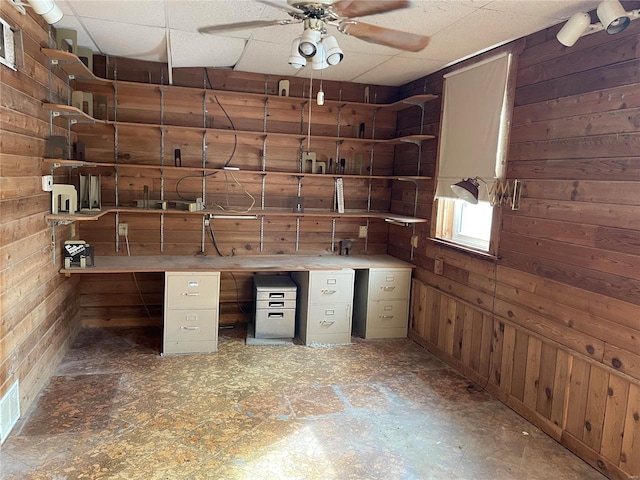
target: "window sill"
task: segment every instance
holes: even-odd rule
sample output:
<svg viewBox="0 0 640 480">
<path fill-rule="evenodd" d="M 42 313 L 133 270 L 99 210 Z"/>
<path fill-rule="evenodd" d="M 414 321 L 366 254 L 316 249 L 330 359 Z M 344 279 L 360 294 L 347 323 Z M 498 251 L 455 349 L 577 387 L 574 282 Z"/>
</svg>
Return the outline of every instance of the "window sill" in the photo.
<svg viewBox="0 0 640 480">
<path fill-rule="evenodd" d="M 482 259 L 492 261 L 494 262 L 500 259 L 500 257 L 489 253 L 456 243 L 441 239 L 435 238 L 429 238 L 430 241 L 437 245 L 456 250 L 475 256 Z"/>
</svg>

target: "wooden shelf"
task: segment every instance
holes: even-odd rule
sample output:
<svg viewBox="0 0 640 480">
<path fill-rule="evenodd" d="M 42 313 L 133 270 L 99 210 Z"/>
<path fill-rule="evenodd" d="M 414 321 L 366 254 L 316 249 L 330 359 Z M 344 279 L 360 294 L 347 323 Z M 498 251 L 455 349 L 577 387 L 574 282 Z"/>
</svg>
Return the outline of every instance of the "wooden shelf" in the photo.
<svg viewBox="0 0 640 480">
<path fill-rule="evenodd" d="M 80 79 L 84 82 L 108 84 L 118 83 L 123 85 L 130 84 L 140 87 L 160 90 L 169 88 L 173 91 L 193 93 L 199 88 L 168 85 L 151 84 L 132 82 L 128 82 L 106 79 L 95 76 L 77 56 L 69 52 L 53 49 L 41 48 L 42 53 L 51 60 L 56 61 L 58 66 L 68 74 Z M 415 106 L 419 106 L 438 98 L 438 95 L 428 94 L 420 94 L 391 103 L 382 104 L 348 101 L 325 98 L 324 107 L 338 107 L 349 106 L 358 108 L 387 109 L 391 111 L 396 111 Z M 315 102 L 315 98 L 281 96 L 273 94 L 266 94 L 207 89 L 200 89 L 205 95 L 222 97 L 230 95 L 236 97 L 240 92 L 246 98 L 267 101 L 296 102 L 300 104 L 305 104 L 309 102 Z M 315 107 L 321 109 L 323 105 Z"/>
<path fill-rule="evenodd" d="M 227 173 L 243 175 L 260 175 L 290 177 L 309 177 L 317 179 L 332 179 L 339 178 L 348 179 L 395 180 L 417 181 L 432 180 L 431 176 L 384 175 L 337 174 L 321 174 L 315 173 L 249 170 L 244 169 L 236 170 L 232 170 L 221 168 L 195 167 L 184 166 L 178 167 L 171 165 L 133 164 L 129 163 L 97 162 L 91 162 L 75 160 L 69 160 L 50 158 L 45 158 L 43 163 L 52 165 L 55 168 L 62 167 L 83 168 L 81 167 L 95 168 L 99 167 L 112 168 L 128 168 L 146 170 L 161 170 L 210 173 Z"/>
<path fill-rule="evenodd" d="M 270 138 L 278 138 L 295 140 L 299 142 L 306 140 L 306 134 L 296 134 L 269 132 L 263 132 L 244 130 L 221 129 L 189 126 L 173 125 L 164 125 L 145 123 L 95 120 L 98 122 L 114 126 L 130 127 L 137 128 L 150 128 L 162 130 L 187 131 L 193 132 L 235 135 L 252 136 L 262 140 Z M 351 143 L 369 145 L 385 144 L 389 145 L 393 145 L 405 143 L 417 143 L 428 140 L 435 139 L 436 135 L 413 135 L 388 139 L 376 139 L 349 137 L 342 137 L 318 135 L 310 135 L 311 141 L 327 141 L 343 143 Z"/>
<path fill-rule="evenodd" d="M 90 162 L 78 160 L 59 159 L 53 158 L 44 158 L 44 163 L 50 165 L 54 168 L 65 167 L 77 168 L 86 167 L 96 167 L 100 165 L 99 163 Z"/>
<path fill-rule="evenodd" d="M 210 210 L 190 211 L 175 209 L 148 209 L 132 207 L 113 207 L 105 207 L 99 211 L 76 212 L 75 214 L 49 214 L 45 216 L 46 220 L 71 222 L 76 221 L 94 221 L 107 214 L 116 213 L 151 215 L 165 214 L 172 215 L 211 215 L 235 217 L 239 215 L 265 217 L 309 217 L 332 218 L 350 218 L 354 219 L 365 218 L 384 220 L 394 223 L 410 224 L 426 222 L 428 220 L 388 212 L 351 210 L 344 213 L 330 212 L 323 210 L 312 210 L 308 209 L 304 212 L 297 213 L 286 210 L 264 210 L 256 209 L 240 214 L 236 212 L 226 212 L 219 210 Z M 224 218 L 217 218 L 223 221 Z"/>
<path fill-rule="evenodd" d="M 57 116 L 61 116 L 69 118 L 79 123 L 88 123 L 103 122 L 92 117 L 75 107 L 67 105 L 55 104 L 43 102 L 42 105 L 44 109 L 48 110 Z"/>
<path fill-rule="evenodd" d="M 113 83 L 109 80 L 103 79 L 95 76 L 88 68 L 75 54 L 61 50 L 54 49 L 42 48 L 41 51 L 49 60 L 56 62 L 59 67 L 69 75 L 81 79 L 86 82 L 106 84 Z"/>
</svg>

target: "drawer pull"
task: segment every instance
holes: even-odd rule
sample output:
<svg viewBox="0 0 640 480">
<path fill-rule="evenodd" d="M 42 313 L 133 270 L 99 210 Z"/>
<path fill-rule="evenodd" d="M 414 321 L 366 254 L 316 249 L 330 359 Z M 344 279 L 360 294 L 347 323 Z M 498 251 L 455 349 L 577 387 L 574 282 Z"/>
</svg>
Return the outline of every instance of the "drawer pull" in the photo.
<svg viewBox="0 0 640 480">
<path fill-rule="evenodd" d="M 385 319 L 393 319 L 394 316 L 392 315 L 383 315 L 381 316 L 380 317 L 380 318 Z"/>
<path fill-rule="evenodd" d="M 322 289 L 321 292 L 323 294 L 333 294 L 337 292 L 336 290 L 326 289 Z"/>
<path fill-rule="evenodd" d="M 284 298 L 285 296 L 286 295 L 282 292 L 276 293 L 271 293 L 270 291 L 269 296 L 269 298 Z"/>
<path fill-rule="evenodd" d="M 195 326 L 182 326 L 181 329 L 186 330 L 197 330 L 201 327 Z"/>
<path fill-rule="evenodd" d="M 333 321 L 325 320 L 321 320 L 320 323 L 321 326 L 330 326 L 334 324 L 336 322 L 332 320 Z"/>
<path fill-rule="evenodd" d="M 199 292 L 186 292 L 181 294 L 184 296 L 199 296 Z"/>
<path fill-rule="evenodd" d="M 283 308 L 285 305 L 285 303 L 283 302 L 269 302 L 269 307 L 278 307 Z"/>
<path fill-rule="evenodd" d="M 395 288 L 395 286 L 385 286 L 380 288 L 383 290 L 386 291 L 393 291 Z"/>
<path fill-rule="evenodd" d="M 284 318 L 284 313 L 280 312 L 280 313 L 269 312 L 268 314 L 268 318 Z"/>
</svg>

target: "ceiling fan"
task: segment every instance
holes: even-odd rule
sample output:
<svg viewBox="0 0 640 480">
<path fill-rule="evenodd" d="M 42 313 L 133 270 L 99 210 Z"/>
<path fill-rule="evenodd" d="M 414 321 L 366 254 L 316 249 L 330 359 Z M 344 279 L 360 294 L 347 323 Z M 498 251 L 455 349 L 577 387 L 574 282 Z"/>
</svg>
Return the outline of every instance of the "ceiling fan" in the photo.
<svg viewBox="0 0 640 480">
<path fill-rule="evenodd" d="M 234 30 L 256 28 L 268 26 L 304 23 L 305 34 L 310 31 L 309 36 L 327 35 L 326 25 L 334 25 L 340 33 L 350 35 L 365 41 L 413 52 L 419 51 L 426 47 L 430 37 L 364 23 L 352 18 L 388 12 L 409 7 L 411 2 L 407 0 L 318 0 L 314 1 L 288 0 L 286 4 L 267 0 L 255 0 L 261 3 L 280 9 L 289 14 L 291 18 L 279 20 L 262 20 L 232 23 L 202 27 L 197 30 L 201 33 L 212 34 Z M 308 58 L 316 54 L 306 55 L 301 49 L 300 54 Z"/>
</svg>

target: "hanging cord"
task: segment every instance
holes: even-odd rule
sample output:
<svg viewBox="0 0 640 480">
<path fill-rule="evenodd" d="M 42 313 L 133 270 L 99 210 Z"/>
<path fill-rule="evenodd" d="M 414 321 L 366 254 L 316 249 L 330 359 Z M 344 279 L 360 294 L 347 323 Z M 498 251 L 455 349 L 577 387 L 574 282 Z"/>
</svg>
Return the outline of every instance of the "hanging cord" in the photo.
<svg viewBox="0 0 640 480">
<path fill-rule="evenodd" d="M 228 206 L 224 207 L 218 204 L 214 203 L 214 205 L 223 211 L 241 214 L 245 213 L 249 213 L 255 205 L 256 201 L 254 197 L 242 186 L 231 172 L 225 172 L 226 192 L 226 202 Z M 229 207 L 229 201 L 228 197 L 229 189 L 228 175 L 230 175 L 234 181 L 236 185 L 243 188 L 244 193 L 251 199 L 251 205 L 244 210 L 236 210 Z"/>
<path fill-rule="evenodd" d="M 225 256 L 221 252 L 218 245 L 213 229 L 210 221 L 209 228 L 208 232 L 213 245 L 217 253 L 221 257 Z M 230 274 L 233 279 L 235 285 L 236 293 L 236 303 L 239 310 L 242 314 L 246 314 L 240 303 L 239 298 L 239 289 L 237 280 L 233 272 L 226 272 Z"/>
<path fill-rule="evenodd" d="M 491 377 L 491 372 L 493 364 L 493 356 L 494 350 L 492 341 L 490 345 L 490 349 L 489 366 L 488 371 L 487 378 L 484 384 L 480 389 L 474 383 L 470 383 L 467 387 L 467 391 L 471 394 L 475 394 L 483 392 L 487 387 Z M 492 300 L 491 315 L 492 323 L 495 319 L 495 306 L 497 286 L 497 263 L 494 266 L 494 280 Z"/>
<path fill-rule="evenodd" d="M 310 150 L 311 123 L 312 119 L 312 111 L 313 95 L 312 88 L 313 74 L 313 70 L 311 70 L 310 82 L 309 91 L 309 113 L 308 118 L 307 141 L 307 152 L 311 151 Z"/>
<path fill-rule="evenodd" d="M 187 175 L 180 178 L 177 182 L 175 188 L 176 193 L 179 198 L 186 201 L 191 200 L 180 194 L 179 187 L 182 181 L 189 178 L 196 178 L 201 179 L 204 177 L 208 177 L 216 174 L 219 172 L 212 172 L 201 176 L 203 175 Z M 223 165 L 223 168 L 228 166 L 231 162 L 236 152 L 238 143 L 237 135 L 234 133 L 234 143 L 232 151 L 229 157 Z M 225 115 L 233 131 L 237 130 L 236 129 L 231 118 L 216 96 L 213 96 L 216 102 Z M 205 68 L 205 74 L 209 89 L 213 89 L 209 76 L 208 69 Z"/>
<path fill-rule="evenodd" d="M 144 299 L 141 291 L 136 277 L 135 272 L 132 272 L 134 282 L 138 293 L 147 314 L 149 318 L 153 318 L 146 303 Z M 128 256 L 131 257 L 130 246 L 129 242 L 128 235 L 125 235 L 125 239 L 126 243 L 127 251 Z"/>
<path fill-rule="evenodd" d="M 231 118 L 216 96 L 214 94 L 214 98 L 216 102 L 225 115 L 230 125 L 232 130 L 235 131 L 236 129 L 234 124 Z M 237 136 L 234 132 L 234 146 L 231 154 L 228 160 L 225 162 L 224 167 L 228 166 L 233 158 L 235 154 L 237 148 L 238 140 Z M 205 76 L 209 89 L 213 90 L 212 83 L 209 76 L 209 72 L 207 68 L 205 68 Z"/>
</svg>

